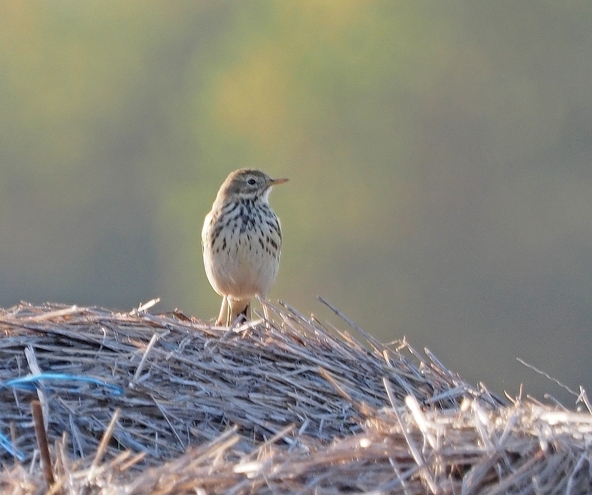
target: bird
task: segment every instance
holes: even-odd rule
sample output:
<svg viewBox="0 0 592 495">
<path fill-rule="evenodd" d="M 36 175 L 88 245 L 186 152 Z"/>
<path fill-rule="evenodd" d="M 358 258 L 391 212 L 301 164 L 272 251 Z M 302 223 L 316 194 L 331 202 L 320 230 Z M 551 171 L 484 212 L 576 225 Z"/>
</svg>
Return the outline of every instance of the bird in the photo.
<svg viewBox="0 0 592 495">
<path fill-rule="evenodd" d="M 249 320 L 251 316 L 251 300 L 255 297 L 266 298 L 272 287 L 278 274 L 282 241 L 282 232 L 279 218 L 269 205 L 269 195 L 273 186 L 288 182 L 287 178 L 273 179 L 259 169 L 243 168 L 231 172 L 221 185 L 210 212 L 206 215 L 202 231 L 202 249 L 205 271 L 210 284 L 216 293 L 222 296 L 222 303 L 216 324 L 229 326 L 239 319 Z"/>
</svg>

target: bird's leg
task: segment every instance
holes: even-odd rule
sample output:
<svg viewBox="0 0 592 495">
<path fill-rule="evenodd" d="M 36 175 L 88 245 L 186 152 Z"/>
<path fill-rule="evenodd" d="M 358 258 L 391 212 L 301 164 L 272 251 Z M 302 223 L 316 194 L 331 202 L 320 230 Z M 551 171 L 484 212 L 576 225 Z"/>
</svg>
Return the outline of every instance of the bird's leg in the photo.
<svg viewBox="0 0 592 495">
<path fill-rule="evenodd" d="M 229 326 L 238 322 L 249 321 L 251 318 L 251 305 L 249 300 L 237 300 L 229 299 L 228 302 L 229 306 L 229 310 L 228 325 Z"/>
<path fill-rule="evenodd" d="M 263 309 L 263 318 L 265 321 L 265 325 L 268 329 L 270 328 L 269 309 L 267 306 L 267 296 L 263 296 L 257 295 L 257 299 L 261 305 Z"/>
<path fill-rule="evenodd" d="M 225 296 L 223 296 L 222 301 L 220 312 L 218 318 L 216 322 L 217 325 L 226 325 L 228 326 L 230 324 L 229 319 L 229 311 L 228 298 Z"/>
<path fill-rule="evenodd" d="M 239 315 L 239 317 L 241 316 L 243 317 L 245 322 L 248 321 L 250 321 L 252 318 L 251 309 L 251 305 L 249 302 L 246 307 L 244 309 Z"/>
<path fill-rule="evenodd" d="M 262 307 L 266 327 L 269 329 L 270 327 L 270 317 L 269 310 L 266 303 L 267 301 L 265 297 L 258 295 L 256 297 Z"/>
</svg>

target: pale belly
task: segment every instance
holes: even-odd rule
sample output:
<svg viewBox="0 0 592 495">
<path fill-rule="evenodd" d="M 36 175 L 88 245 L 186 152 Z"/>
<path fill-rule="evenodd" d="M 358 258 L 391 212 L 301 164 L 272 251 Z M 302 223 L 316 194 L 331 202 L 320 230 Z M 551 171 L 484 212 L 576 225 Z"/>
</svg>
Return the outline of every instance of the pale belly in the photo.
<svg viewBox="0 0 592 495">
<path fill-rule="evenodd" d="M 238 229 L 224 240 L 221 234 L 212 245 L 211 241 L 207 237 L 204 246 L 204 263 L 207 276 L 213 288 L 218 294 L 237 300 L 251 299 L 255 296 L 266 297 L 273 285 L 278 273 L 279 265 L 281 238 L 277 233 L 266 229 L 262 230 L 248 230 L 242 233 Z"/>
</svg>

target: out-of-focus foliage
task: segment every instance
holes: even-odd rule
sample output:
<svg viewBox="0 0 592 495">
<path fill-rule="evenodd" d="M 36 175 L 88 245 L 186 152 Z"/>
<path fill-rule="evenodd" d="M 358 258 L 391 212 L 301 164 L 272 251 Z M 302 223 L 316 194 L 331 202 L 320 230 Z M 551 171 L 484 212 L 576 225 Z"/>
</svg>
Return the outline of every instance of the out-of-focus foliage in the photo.
<svg viewBox="0 0 592 495">
<path fill-rule="evenodd" d="M 0 5 L 0 305 L 47 300 L 128 308 L 155 296 L 163 297 L 162 310 L 177 307 L 204 318 L 215 315 L 219 301 L 203 274 L 199 241 L 202 220 L 227 172 L 242 166 L 254 166 L 292 181 L 272 192 L 271 202 L 283 221 L 285 239 L 281 272 L 273 294 L 306 311 L 318 311 L 313 295 L 322 294 L 383 341 L 407 335 L 416 347 L 427 346 L 466 377 L 515 392 L 523 379 L 534 393 L 551 388 L 513 361 L 517 355 L 573 385 L 590 385 L 587 369 L 592 313 L 592 8 L 587 2 L 412 2 L 328 0 L 234 2 L 176 1 L 6 1 Z"/>
</svg>

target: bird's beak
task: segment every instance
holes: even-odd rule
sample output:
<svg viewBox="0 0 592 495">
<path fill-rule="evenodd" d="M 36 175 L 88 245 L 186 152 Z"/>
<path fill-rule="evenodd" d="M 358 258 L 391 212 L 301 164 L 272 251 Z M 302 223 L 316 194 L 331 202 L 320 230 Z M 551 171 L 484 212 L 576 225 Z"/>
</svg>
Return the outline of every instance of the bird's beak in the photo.
<svg viewBox="0 0 592 495">
<path fill-rule="evenodd" d="M 287 178 L 281 178 L 277 179 L 271 179 L 268 184 L 270 186 L 282 184 L 289 181 L 289 179 Z"/>
</svg>

